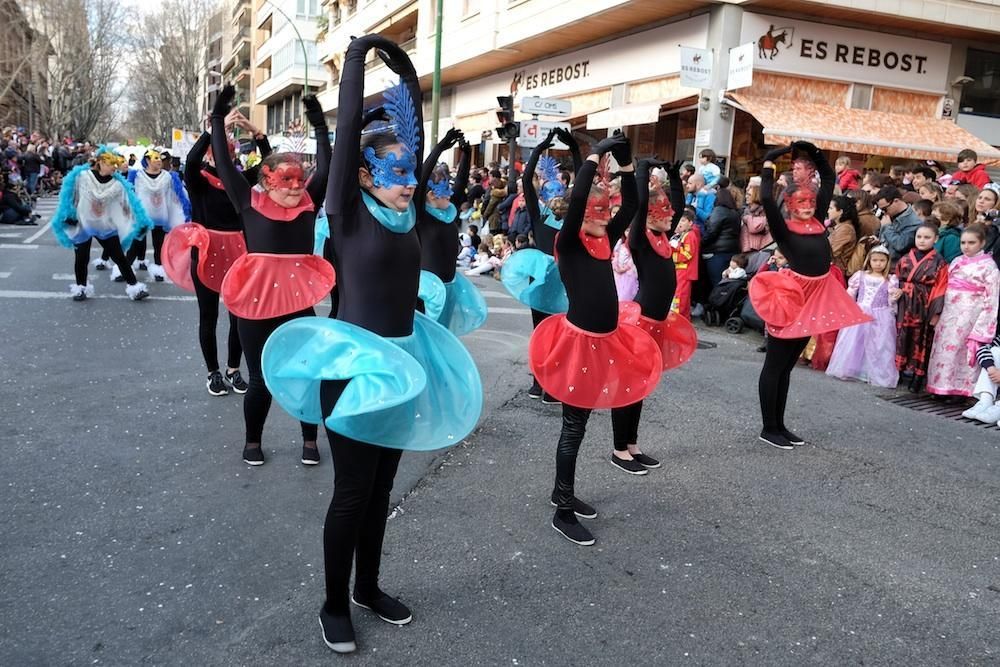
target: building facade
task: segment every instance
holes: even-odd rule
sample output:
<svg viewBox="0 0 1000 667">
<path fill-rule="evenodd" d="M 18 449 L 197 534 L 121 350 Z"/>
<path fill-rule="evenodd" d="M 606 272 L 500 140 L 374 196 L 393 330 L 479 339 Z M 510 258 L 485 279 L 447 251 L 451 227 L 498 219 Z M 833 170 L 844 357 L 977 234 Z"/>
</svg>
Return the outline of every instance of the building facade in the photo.
<svg viewBox="0 0 1000 667">
<path fill-rule="evenodd" d="M 767 145 L 805 138 L 832 152 L 852 154 L 858 161 L 892 161 L 928 158 L 953 160 L 959 149 L 973 146 L 987 159 L 1000 159 L 1000 68 L 1000 6 L 989 0 L 894 0 L 848 3 L 819 0 L 700 1 L 586 0 L 458 0 L 444 3 L 439 134 L 452 125 L 481 140 L 479 162 L 495 158 L 501 149 L 495 139 L 497 95 L 554 97 L 571 103 L 571 117 L 556 119 L 598 137 L 620 126 L 632 137 L 638 154 L 656 154 L 665 159 L 689 159 L 703 148 L 714 148 L 734 177 L 758 170 Z M 328 80 L 322 106 L 336 113 L 340 61 L 351 36 L 377 32 L 403 44 L 413 60 L 429 102 L 435 43 L 435 0 L 331 0 L 324 5 L 329 27 L 319 51 Z M 683 86 L 679 45 L 701 49 L 714 64 L 697 85 Z M 742 54 L 751 53 L 753 84 L 727 90 L 730 49 L 750 44 Z M 366 76 L 366 94 L 375 98 L 395 77 L 372 53 Z"/>
<path fill-rule="evenodd" d="M 226 59 L 229 51 L 229 43 L 225 29 L 226 22 L 229 16 L 228 9 L 225 5 L 221 5 L 209 18 L 204 29 L 204 44 L 202 66 L 199 71 L 198 82 L 201 100 L 199 107 L 201 117 L 207 116 L 211 112 L 218 94 L 223 84 L 224 59 Z"/>
<path fill-rule="evenodd" d="M 20 2 L 16 0 L 0 0 L 0 14 L 6 33 L 0 44 L 0 125 L 15 125 L 35 130 L 49 106 L 47 64 L 52 51 L 48 38 L 31 25 Z"/>
</svg>

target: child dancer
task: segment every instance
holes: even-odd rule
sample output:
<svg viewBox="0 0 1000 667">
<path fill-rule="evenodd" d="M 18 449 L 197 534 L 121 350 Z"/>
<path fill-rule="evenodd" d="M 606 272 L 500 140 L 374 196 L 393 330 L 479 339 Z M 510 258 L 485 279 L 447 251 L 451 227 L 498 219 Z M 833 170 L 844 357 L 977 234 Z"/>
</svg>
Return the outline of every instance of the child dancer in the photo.
<svg viewBox="0 0 1000 667">
<path fill-rule="evenodd" d="M 991 255 L 983 251 L 987 231 L 980 223 L 969 224 L 961 236 L 961 255 L 951 263 L 942 312 L 932 317 L 931 324 L 936 327 L 929 363 L 927 391 L 932 394 L 948 396 L 970 396 L 977 378 L 973 361 L 980 346 L 991 341 L 996 331 L 998 302 L 1000 298 L 1000 273 Z"/>
<path fill-rule="evenodd" d="M 890 295 L 897 303 L 896 365 L 898 370 L 910 377 L 908 390 L 918 394 L 926 384 L 927 365 L 935 328 L 930 325 L 931 316 L 940 315 L 948 274 L 948 263 L 936 252 L 937 228 L 932 224 L 925 224 L 917 229 L 915 236 L 915 247 L 900 259 L 895 270 L 900 287 Z M 937 296 L 931 299 L 932 293 Z"/>
<path fill-rule="evenodd" d="M 854 274 L 849 281 L 847 291 L 856 300 L 863 311 L 872 317 L 872 321 L 840 329 L 826 374 L 843 379 L 860 379 L 875 386 L 895 387 L 898 382 L 898 371 L 895 365 L 896 303 L 890 295 L 898 292 L 898 279 L 889 269 L 890 258 L 888 248 L 876 245 L 869 253 L 862 271 Z"/>
</svg>

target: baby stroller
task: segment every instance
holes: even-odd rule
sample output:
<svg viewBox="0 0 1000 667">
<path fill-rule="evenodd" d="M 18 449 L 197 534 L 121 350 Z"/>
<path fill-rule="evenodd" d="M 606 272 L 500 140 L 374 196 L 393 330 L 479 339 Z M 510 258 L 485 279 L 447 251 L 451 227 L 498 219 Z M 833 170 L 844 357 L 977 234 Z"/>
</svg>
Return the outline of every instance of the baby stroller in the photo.
<svg viewBox="0 0 1000 667">
<path fill-rule="evenodd" d="M 765 329 L 765 323 L 756 312 L 749 298 L 745 298 L 739 308 L 738 313 L 732 315 L 724 322 L 728 333 L 739 334 L 747 327 L 763 333 Z M 750 256 L 747 269 L 748 275 L 752 278 L 758 271 L 768 271 L 768 262 L 773 252 L 762 250 Z"/>
<path fill-rule="evenodd" d="M 738 321 L 741 308 L 744 302 L 748 301 L 748 278 L 733 280 L 726 280 L 719 283 L 709 294 L 702 319 L 709 326 L 719 326 L 725 323 L 727 330 L 733 333 L 739 333 L 743 329 L 742 321 Z M 731 325 L 736 327 L 734 331 Z"/>
</svg>

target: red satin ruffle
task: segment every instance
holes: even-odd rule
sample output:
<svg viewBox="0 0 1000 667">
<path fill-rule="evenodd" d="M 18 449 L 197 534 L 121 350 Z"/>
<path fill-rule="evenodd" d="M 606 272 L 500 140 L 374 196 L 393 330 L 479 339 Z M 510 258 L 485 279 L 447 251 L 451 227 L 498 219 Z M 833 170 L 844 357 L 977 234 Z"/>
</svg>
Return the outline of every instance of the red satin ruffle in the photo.
<svg viewBox="0 0 1000 667">
<path fill-rule="evenodd" d="M 864 314 L 832 272 L 816 277 L 804 276 L 788 269 L 779 271 L 758 273 L 750 282 L 749 295 L 754 309 L 766 323 L 768 334 L 783 339 L 802 338 L 837 330 L 870 321 L 870 317 Z"/>
<path fill-rule="evenodd" d="M 327 295 L 335 284 L 334 268 L 323 258 L 315 255 L 251 253 L 243 256 L 230 269 L 223 280 L 221 294 L 227 308 L 238 317 L 255 320 L 268 319 L 298 312 L 315 305 Z"/>
<path fill-rule="evenodd" d="M 216 292 L 220 291 L 224 277 L 232 265 L 247 252 L 242 232 L 234 231 L 220 231 L 208 229 L 197 223 L 185 223 L 171 230 L 165 238 L 162 253 L 162 259 L 164 270 L 173 282 L 187 291 L 194 292 L 194 284 L 191 275 L 192 248 L 197 248 L 199 259 L 197 274 L 202 284 Z"/>
<path fill-rule="evenodd" d="M 697 333 L 690 321 L 672 311 L 665 320 L 659 321 L 642 315 L 640 305 L 633 301 L 619 303 L 619 322 L 634 325 L 646 331 L 659 346 L 662 359 L 662 370 L 667 371 L 678 367 L 690 360 L 697 348 Z"/>
</svg>

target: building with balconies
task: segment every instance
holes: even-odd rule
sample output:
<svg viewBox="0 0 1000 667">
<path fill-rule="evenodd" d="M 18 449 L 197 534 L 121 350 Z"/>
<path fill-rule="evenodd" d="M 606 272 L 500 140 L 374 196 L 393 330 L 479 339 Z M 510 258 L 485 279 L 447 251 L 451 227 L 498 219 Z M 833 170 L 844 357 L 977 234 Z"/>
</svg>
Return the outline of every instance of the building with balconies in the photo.
<svg viewBox="0 0 1000 667">
<path fill-rule="evenodd" d="M 202 116 L 209 114 L 213 107 L 218 94 L 223 84 L 224 59 L 228 57 L 229 43 L 226 39 L 225 25 L 229 15 L 227 8 L 222 6 L 210 16 L 204 27 L 204 34 L 203 65 L 199 72 L 199 89 L 201 93 L 201 103 L 199 107 Z"/>
<path fill-rule="evenodd" d="M 765 146 L 805 138 L 832 152 L 850 154 L 860 163 L 920 159 L 954 160 L 959 148 L 974 147 L 987 159 L 1000 159 L 1000 118 L 1000 48 L 1000 7 L 995 0 L 883 0 L 845 3 L 832 0 L 662 0 L 450 0 L 444 3 L 441 61 L 440 135 L 453 124 L 480 141 L 477 162 L 497 157 L 499 149 L 494 133 L 498 95 L 553 97 L 571 103 L 570 118 L 554 118 L 598 137 L 618 127 L 630 134 L 638 154 L 656 154 L 665 159 L 689 159 L 702 148 L 714 148 L 735 177 L 758 170 Z M 323 6 L 328 27 L 319 51 L 328 85 L 320 102 L 335 114 L 341 63 L 350 35 L 378 33 L 407 45 L 429 103 L 435 48 L 435 0 L 327 0 Z M 364 91 L 371 104 L 396 77 L 370 53 Z M 730 49 L 743 45 L 752 63 L 752 85 L 729 86 Z M 680 46 L 695 47 L 700 65 L 683 61 Z M 701 70 L 702 81 L 691 83 L 692 69 Z"/>
<path fill-rule="evenodd" d="M 236 89 L 235 106 L 252 122 L 259 124 L 259 116 L 255 118 L 253 112 L 254 79 L 253 70 L 254 7 L 251 0 L 231 0 L 229 7 L 230 28 L 229 33 L 229 47 L 223 71 L 226 83 L 232 83 Z"/>
</svg>

